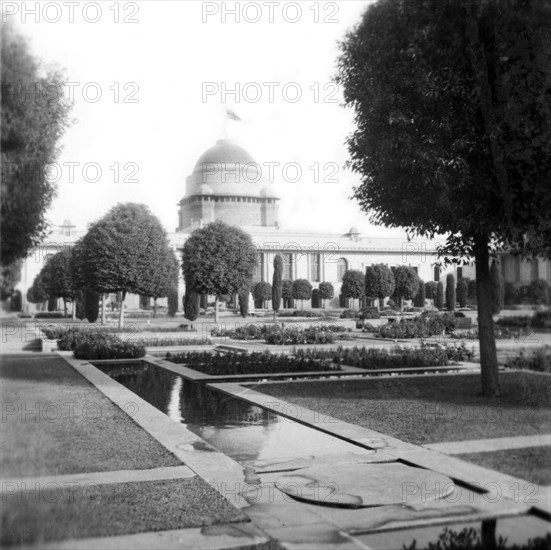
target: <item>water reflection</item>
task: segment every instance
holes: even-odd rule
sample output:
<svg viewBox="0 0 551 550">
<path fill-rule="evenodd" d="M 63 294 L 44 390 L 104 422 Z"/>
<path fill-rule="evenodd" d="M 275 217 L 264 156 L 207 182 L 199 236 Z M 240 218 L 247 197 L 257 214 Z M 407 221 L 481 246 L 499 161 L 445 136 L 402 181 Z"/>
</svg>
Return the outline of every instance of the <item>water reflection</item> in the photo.
<svg viewBox="0 0 551 550">
<path fill-rule="evenodd" d="M 352 452 L 361 453 L 363 449 L 279 416 L 272 412 L 206 387 L 202 384 L 190 382 L 160 367 L 146 363 L 138 362 L 122 364 L 97 364 L 98 368 L 148 402 L 174 420 L 185 424 L 188 429 L 207 441 L 217 449 L 239 461 L 247 461 Z"/>
</svg>

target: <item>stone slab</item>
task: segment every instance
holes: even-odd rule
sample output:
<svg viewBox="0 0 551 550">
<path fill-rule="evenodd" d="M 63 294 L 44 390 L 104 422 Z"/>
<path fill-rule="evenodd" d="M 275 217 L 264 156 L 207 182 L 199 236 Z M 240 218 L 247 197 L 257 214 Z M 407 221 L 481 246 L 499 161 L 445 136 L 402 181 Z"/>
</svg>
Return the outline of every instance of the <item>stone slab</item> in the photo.
<svg viewBox="0 0 551 550">
<path fill-rule="evenodd" d="M 459 454 L 498 451 L 512 449 L 520 449 L 532 447 L 538 447 L 551 446 L 551 434 L 542 434 L 544 435 L 521 436 L 486 439 L 449 442 L 445 442 L 423 445 L 424 448 L 430 449 L 441 453 L 453 455 Z"/>
</svg>

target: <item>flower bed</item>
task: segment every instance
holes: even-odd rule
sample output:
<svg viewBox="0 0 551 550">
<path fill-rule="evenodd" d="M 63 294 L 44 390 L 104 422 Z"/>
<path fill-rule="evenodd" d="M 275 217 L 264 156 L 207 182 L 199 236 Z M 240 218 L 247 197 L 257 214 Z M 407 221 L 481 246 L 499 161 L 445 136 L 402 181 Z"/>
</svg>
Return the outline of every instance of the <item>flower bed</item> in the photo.
<svg viewBox="0 0 551 550">
<path fill-rule="evenodd" d="M 79 359 L 129 359 L 140 358 L 144 356 L 146 352 L 145 347 L 139 342 L 126 341 L 116 336 L 109 334 L 96 333 L 94 334 L 81 334 L 73 343 L 73 352 L 75 357 Z"/>
<path fill-rule="evenodd" d="M 296 372 L 307 372 L 331 370 L 341 370 L 340 366 L 334 365 L 328 360 L 315 359 L 300 352 L 293 356 L 281 354 L 272 354 L 268 351 L 264 352 L 254 352 L 250 354 L 231 354 L 223 355 L 206 352 L 185 352 L 177 354 L 167 353 L 166 359 L 174 363 L 183 364 L 193 369 L 209 375 L 257 374 Z"/>
<path fill-rule="evenodd" d="M 551 346 L 545 346 L 545 347 L 537 349 L 528 354 L 521 351 L 516 357 L 508 359 L 504 364 L 505 368 L 527 370 L 551 373 Z"/>
</svg>

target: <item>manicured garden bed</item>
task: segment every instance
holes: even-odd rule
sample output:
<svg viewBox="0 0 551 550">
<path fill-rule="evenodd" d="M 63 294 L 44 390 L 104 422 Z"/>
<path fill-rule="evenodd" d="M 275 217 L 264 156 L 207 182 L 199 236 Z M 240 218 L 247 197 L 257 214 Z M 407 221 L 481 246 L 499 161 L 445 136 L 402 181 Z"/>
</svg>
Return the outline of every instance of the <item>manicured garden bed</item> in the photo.
<svg viewBox="0 0 551 550">
<path fill-rule="evenodd" d="M 4 479 L 16 477 L 152 468 L 181 465 L 180 461 L 147 433 L 136 425 L 131 418 L 96 389 L 61 358 L 53 357 L 48 358 L 23 356 L 3 357 L 0 372 L 4 410 L 2 442 L 2 471 Z M 126 409 L 130 415 L 136 411 L 137 404 L 128 403 Z"/>
<path fill-rule="evenodd" d="M 533 447 L 522 449 L 513 449 L 488 452 L 462 454 L 456 456 L 462 459 L 484 467 L 502 472 L 512 476 L 520 478 L 539 485 L 551 485 L 551 447 Z M 534 494 L 535 499 L 542 496 Z"/>
<path fill-rule="evenodd" d="M 502 397 L 486 398 L 481 396 L 480 376 L 469 374 L 453 374 L 416 377 L 400 377 L 371 379 L 275 383 L 254 385 L 254 389 L 267 394 L 351 423 L 360 425 L 417 444 L 549 433 L 551 403 L 550 380 L 543 380 L 541 374 L 526 372 L 505 372 L 500 374 Z"/>
<path fill-rule="evenodd" d="M 196 477 L 191 479 L 148 481 L 133 483 L 120 483 L 109 485 L 90 484 L 69 487 L 51 484 L 48 497 L 36 499 L 32 496 L 11 495 L 6 497 L 2 509 L 2 534 L 0 539 L 2 545 L 25 545 L 44 541 L 117 535 L 205 526 L 247 520 L 246 516 L 233 506 L 201 478 Z"/>
</svg>

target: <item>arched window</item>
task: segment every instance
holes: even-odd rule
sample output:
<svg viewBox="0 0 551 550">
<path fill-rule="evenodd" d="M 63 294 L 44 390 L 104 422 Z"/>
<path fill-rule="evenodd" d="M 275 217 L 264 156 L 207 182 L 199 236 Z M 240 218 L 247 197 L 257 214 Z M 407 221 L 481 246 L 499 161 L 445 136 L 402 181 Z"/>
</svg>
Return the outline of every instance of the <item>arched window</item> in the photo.
<svg viewBox="0 0 551 550">
<path fill-rule="evenodd" d="M 338 261 L 337 272 L 338 282 L 342 282 L 344 274 L 348 269 L 348 263 L 346 259 L 342 258 L 341 257 Z"/>
</svg>

